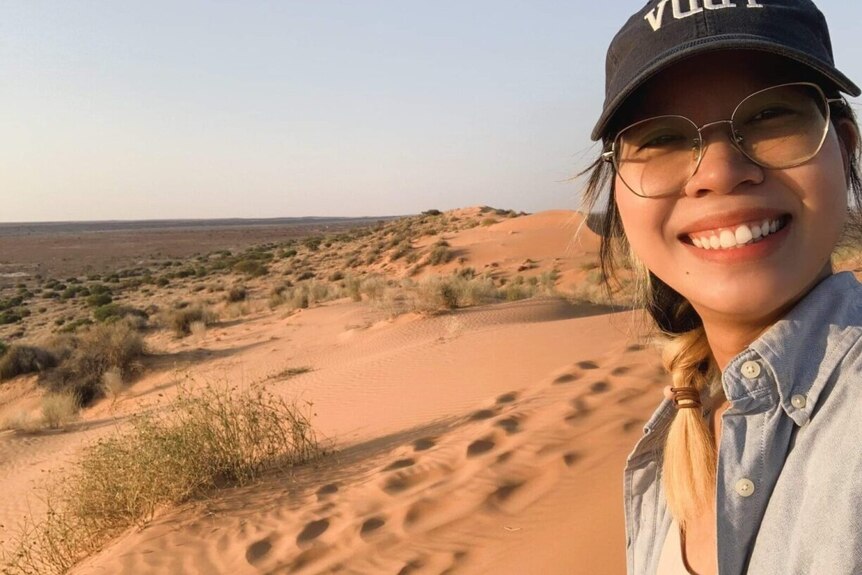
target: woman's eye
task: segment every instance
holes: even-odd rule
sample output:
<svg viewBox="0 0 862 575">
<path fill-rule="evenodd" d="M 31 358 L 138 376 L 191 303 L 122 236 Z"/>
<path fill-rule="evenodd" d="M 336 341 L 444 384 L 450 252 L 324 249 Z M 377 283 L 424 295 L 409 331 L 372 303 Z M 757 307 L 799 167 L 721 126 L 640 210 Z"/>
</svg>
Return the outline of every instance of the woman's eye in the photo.
<svg viewBox="0 0 862 575">
<path fill-rule="evenodd" d="M 662 134 L 647 138 L 639 145 L 639 149 L 650 149 L 659 148 L 678 147 L 686 143 L 689 139 L 680 134 L 668 133 L 666 134 Z"/>
<path fill-rule="evenodd" d="M 746 123 L 754 123 L 787 118 L 796 115 L 796 111 L 787 107 L 780 107 L 776 106 L 763 109 L 749 117 L 746 121 Z"/>
</svg>

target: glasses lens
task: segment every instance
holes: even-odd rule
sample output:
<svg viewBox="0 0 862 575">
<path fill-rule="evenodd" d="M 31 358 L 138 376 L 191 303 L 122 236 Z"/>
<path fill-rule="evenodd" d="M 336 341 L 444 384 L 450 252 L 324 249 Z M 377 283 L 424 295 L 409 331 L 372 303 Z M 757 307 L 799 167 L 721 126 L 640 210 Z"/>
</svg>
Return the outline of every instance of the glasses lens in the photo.
<svg viewBox="0 0 862 575">
<path fill-rule="evenodd" d="M 740 149 L 754 161 L 768 168 L 785 168 L 800 164 L 812 158 L 819 150 L 826 133 L 829 115 L 828 106 L 824 96 L 816 86 L 804 84 L 794 84 L 767 89 L 750 96 L 742 102 L 734 113 L 732 121 Z"/>
<path fill-rule="evenodd" d="M 697 128 L 692 122 L 682 116 L 662 116 L 639 122 L 627 128 L 618 135 L 616 160 L 618 174 L 625 184 L 636 194 L 650 197 L 676 193 L 685 185 L 696 167 L 700 140 Z"/>
</svg>

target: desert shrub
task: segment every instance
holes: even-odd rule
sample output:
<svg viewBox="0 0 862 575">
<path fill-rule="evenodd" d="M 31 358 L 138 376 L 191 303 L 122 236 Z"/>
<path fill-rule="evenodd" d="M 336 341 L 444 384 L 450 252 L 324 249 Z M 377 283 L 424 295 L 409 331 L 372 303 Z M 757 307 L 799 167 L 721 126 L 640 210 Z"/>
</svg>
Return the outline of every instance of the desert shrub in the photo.
<svg viewBox="0 0 862 575">
<path fill-rule="evenodd" d="M 361 292 L 366 295 L 370 301 L 378 301 L 382 298 L 386 288 L 386 281 L 381 277 L 376 275 L 365 278 L 361 283 Z"/>
<path fill-rule="evenodd" d="M 1 340 L 0 341 L 0 357 L 2 357 L 6 352 L 8 348 L 7 344 Z"/>
<path fill-rule="evenodd" d="M 111 288 L 102 284 L 97 283 L 89 285 L 87 289 L 88 289 L 90 293 L 95 295 L 102 294 L 111 294 Z"/>
<path fill-rule="evenodd" d="M 197 394 L 181 387 L 177 397 L 162 410 L 134 417 L 130 425 L 88 446 L 63 482 L 44 489 L 48 510 L 44 517 L 30 516 L 18 530 L 9 534 L 6 547 L 0 553 L 4 575 L 46 574 L 61 575 L 126 528 L 147 523 L 159 508 L 207 495 L 219 487 L 247 485 L 268 471 L 287 468 L 313 460 L 323 453 L 304 410 L 259 388 L 242 391 L 224 386 L 208 386 Z"/>
<path fill-rule="evenodd" d="M 310 300 L 308 290 L 299 288 L 295 289 L 290 299 L 290 304 L 292 308 L 299 309 L 304 309 L 308 308 L 310 304 Z"/>
<path fill-rule="evenodd" d="M 57 365 L 57 357 L 48 350 L 33 346 L 21 344 L 12 344 L 0 358 L 0 381 L 11 379 L 19 375 L 41 372 Z"/>
<path fill-rule="evenodd" d="M 348 277 L 345 283 L 345 290 L 348 296 L 354 301 L 358 302 L 362 300 L 361 291 L 361 281 L 359 278 L 351 276 L 352 277 Z"/>
<path fill-rule="evenodd" d="M 412 246 L 409 240 L 404 240 L 395 245 L 393 250 L 390 254 L 390 260 L 395 261 L 409 254 L 412 250 Z"/>
<path fill-rule="evenodd" d="M 139 360 L 146 353 L 142 336 L 126 322 L 120 321 L 107 324 L 97 324 L 69 342 L 71 348 L 66 359 L 56 368 L 41 375 L 40 381 L 49 391 L 57 393 L 71 393 L 78 399 L 79 405 L 85 406 L 104 394 L 103 375 L 112 368 L 118 369 L 124 376 L 129 376 L 140 368 Z"/>
<path fill-rule="evenodd" d="M 266 265 L 261 261 L 254 259 L 244 259 L 235 263 L 233 267 L 234 271 L 252 277 L 259 277 L 267 274 L 269 271 Z"/>
<path fill-rule="evenodd" d="M 438 216 L 442 214 L 441 210 L 435 209 L 430 209 L 422 212 L 421 213 L 422 216 Z"/>
<path fill-rule="evenodd" d="M 167 314 L 166 323 L 173 331 L 177 337 L 185 337 L 191 333 L 190 327 L 193 322 L 202 322 L 206 325 L 211 325 L 217 322 L 217 315 L 209 309 L 199 304 L 198 305 L 190 306 L 175 310 Z"/>
<path fill-rule="evenodd" d="M 273 309 L 284 304 L 287 300 L 286 293 L 289 287 L 287 284 L 280 284 L 273 287 L 270 292 L 268 301 L 269 307 Z"/>
<path fill-rule="evenodd" d="M 428 257 L 428 263 L 433 266 L 447 263 L 452 259 L 453 255 L 449 247 L 448 241 L 440 240 L 432 248 Z"/>
<path fill-rule="evenodd" d="M 18 322 L 22 320 L 23 316 L 20 310 L 5 310 L 0 313 L 0 325 L 6 325 Z"/>
<path fill-rule="evenodd" d="M 109 293 L 94 293 L 86 298 L 87 304 L 92 307 L 97 307 L 104 306 L 108 304 L 112 303 L 113 299 Z"/>
<path fill-rule="evenodd" d="M 497 223 L 497 220 L 494 218 L 486 218 L 482 219 L 481 224 L 483 226 L 489 226 L 493 225 Z"/>
<path fill-rule="evenodd" d="M 71 321 L 68 321 L 62 325 L 61 329 L 58 329 L 59 333 L 75 333 L 79 328 L 91 325 L 94 323 L 88 318 L 78 318 Z"/>
<path fill-rule="evenodd" d="M 243 286 L 233 286 L 228 292 L 226 296 L 226 301 L 230 303 L 245 301 L 247 296 L 247 289 Z"/>
<path fill-rule="evenodd" d="M 306 270 L 302 272 L 296 277 L 296 281 L 301 281 L 306 280 L 313 279 L 316 277 L 314 273 L 312 271 Z"/>
<path fill-rule="evenodd" d="M 535 287 L 530 285 L 524 281 L 515 281 L 506 285 L 503 291 L 506 301 L 516 301 L 526 299 L 532 297 L 535 292 Z M 523 280 L 522 276 L 517 276 L 517 279 Z"/>
<path fill-rule="evenodd" d="M 50 429 L 59 429 L 74 419 L 77 415 L 79 411 L 79 405 L 77 397 L 73 393 L 65 392 L 59 393 L 48 393 L 43 396 L 41 404 L 42 418 L 42 422 L 44 426 Z"/>
<path fill-rule="evenodd" d="M 342 271 L 338 270 L 329 275 L 328 279 L 333 282 L 341 280 L 344 278 L 344 274 Z"/>
<path fill-rule="evenodd" d="M 136 325 L 145 325 L 149 315 L 144 311 L 133 307 L 120 305 L 115 303 L 111 303 L 106 305 L 100 306 L 93 310 L 93 316 L 95 320 L 99 322 L 114 321 L 124 318 L 132 318 Z"/>
</svg>

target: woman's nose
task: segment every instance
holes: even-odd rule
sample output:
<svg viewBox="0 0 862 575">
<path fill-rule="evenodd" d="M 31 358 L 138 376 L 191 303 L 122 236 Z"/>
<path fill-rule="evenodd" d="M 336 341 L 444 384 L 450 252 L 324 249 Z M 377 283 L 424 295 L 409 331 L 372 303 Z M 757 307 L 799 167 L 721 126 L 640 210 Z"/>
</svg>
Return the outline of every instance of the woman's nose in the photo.
<svg viewBox="0 0 862 575">
<path fill-rule="evenodd" d="M 696 197 L 711 193 L 727 194 L 736 191 L 740 186 L 760 184 L 764 178 L 764 170 L 742 153 L 732 140 L 733 136 L 729 125 L 725 124 L 721 126 L 711 126 L 709 130 L 702 133 L 702 146 L 699 163 L 694 174 L 687 183 L 683 191 L 686 196 Z"/>
</svg>

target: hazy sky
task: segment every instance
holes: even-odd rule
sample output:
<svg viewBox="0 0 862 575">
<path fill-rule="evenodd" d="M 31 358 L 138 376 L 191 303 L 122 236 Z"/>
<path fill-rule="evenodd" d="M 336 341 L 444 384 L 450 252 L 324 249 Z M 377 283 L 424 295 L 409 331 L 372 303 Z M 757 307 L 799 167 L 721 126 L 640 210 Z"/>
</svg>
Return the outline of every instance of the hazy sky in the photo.
<svg viewBox="0 0 862 575">
<path fill-rule="evenodd" d="M 576 207 L 579 184 L 566 181 L 598 152 L 587 137 L 603 101 L 604 52 L 615 31 L 643 0 L 490 1 L 322 0 L 263 2 L 0 0 L 0 221 L 179 218 L 390 215 L 482 204 L 528 211 Z M 830 24 L 838 67 L 862 83 L 862 1 L 819 0 Z"/>
</svg>

